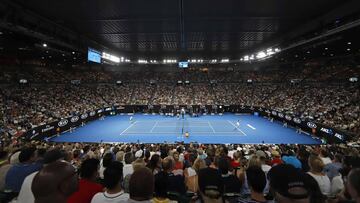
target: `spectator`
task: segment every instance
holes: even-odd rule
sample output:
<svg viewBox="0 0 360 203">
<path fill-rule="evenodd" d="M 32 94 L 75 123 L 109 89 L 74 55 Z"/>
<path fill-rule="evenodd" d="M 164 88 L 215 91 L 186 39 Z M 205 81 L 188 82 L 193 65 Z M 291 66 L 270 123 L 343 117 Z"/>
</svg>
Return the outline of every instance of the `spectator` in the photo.
<svg viewBox="0 0 360 203">
<path fill-rule="evenodd" d="M 150 158 L 151 154 L 149 150 L 145 150 L 144 155 L 144 160 L 146 164 L 150 161 Z"/>
<path fill-rule="evenodd" d="M 105 192 L 97 193 L 92 199 L 91 203 L 117 203 L 123 201 L 125 201 L 129 199 L 129 195 L 128 193 L 124 193 L 124 191 L 121 186 L 122 181 L 123 177 L 122 171 L 123 169 L 123 164 L 115 161 L 116 162 L 111 162 L 106 168 L 104 172 L 104 180 Z"/>
<path fill-rule="evenodd" d="M 35 176 L 39 171 L 37 171 L 29 175 L 25 178 L 20 191 L 18 198 L 18 202 L 25 203 L 33 203 L 34 201 L 34 196 L 31 190 L 31 186 L 34 178 Z M 54 149 L 49 151 L 44 155 L 44 160 L 43 162 L 44 166 L 53 163 L 57 161 L 63 160 L 65 158 L 65 154 L 60 150 L 58 149 Z"/>
<path fill-rule="evenodd" d="M 127 152 L 124 156 L 125 165 L 124 166 L 123 171 L 123 175 L 124 177 L 129 174 L 132 174 L 133 172 L 133 168 L 132 163 L 134 160 L 134 156 L 131 152 Z"/>
<path fill-rule="evenodd" d="M 331 182 L 331 192 L 330 196 L 332 197 L 336 197 L 337 195 L 341 193 L 341 192 L 344 188 L 344 184 L 342 176 L 340 172 L 342 169 L 342 165 L 341 161 L 343 158 L 344 157 L 340 154 L 335 154 L 334 159 L 332 162 L 333 163 L 328 164 L 324 167 L 324 171 L 325 173 L 329 178 Z"/>
<path fill-rule="evenodd" d="M 324 167 L 325 166 L 322 160 L 319 156 L 313 155 L 312 154 L 309 158 L 309 162 L 310 170 L 308 173 L 310 175 L 316 180 L 318 184 L 323 195 L 329 196 L 331 193 L 331 183 L 329 178 L 323 173 Z"/>
<path fill-rule="evenodd" d="M 83 161 L 80 168 L 80 175 L 81 179 L 79 181 L 79 189 L 73 194 L 72 194 L 68 200 L 68 203 L 90 203 L 92 198 L 96 193 L 104 191 L 103 190 L 103 186 L 97 183 L 96 182 L 96 181 L 99 176 L 99 160 L 97 159 L 91 158 Z"/>
<path fill-rule="evenodd" d="M 202 202 L 211 203 L 223 203 L 223 192 L 224 186 L 223 181 L 219 172 L 219 171 L 213 168 L 208 167 L 200 170 L 198 176 L 198 180 L 200 195 Z"/>
<path fill-rule="evenodd" d="M 200 169 L 205 168 L 206 168 L 206 164 L 204 160 L 199 158 L 196 158 L 195 156 L 194 154 L 190 154 L 189 157 L 189 163 L 193 164 L 192 165 L 184 170 L 185 183 L 188 190 L 190 192 L 196 193 L 198 190 L 198 175 L 197 175 Z M 195 158 L 195 162 L 194 159 L 195 157 L 196 159 Z"/>
<path fill-rule="evenodd" d="M 310 169 L 308 162 L 308 157 L 309 159 L 310 154 L 304 147 L 300 147 L 300 148 L 297 155 L 299 160 L 301 163 L 301 167 L 304 172 L 308 172 Z"/>
<path fill-rule="evenodd" d="M 329 154 L 327 150 L 323 148 L 320 150 L 320 157 L 324 164 L 325 165 L 332 163 L 331 159 L 329 158 Z"/>
<path fill-rule="evenodd" d="M 7 173 L 5 183 L 5 189 L 16 193 L 20 192 L 21 186 L 25 178 L 32 173 L 39 170 L 42 166 L 42 164 L 38 163 L 34 163 L 36 159 L 36 148 L 26 148 L 22 149 L 19 155 L 19 162 L 21 163 L 12 166 Z"/>
<path fill-rule="evenodd" d="M 3 191 L 5 188 L 5 182 L 7 173 L 12 166 L 18 164 L 19 162 L 18 155 L 19 157 L 20 151 L 19 151 L 9 156 L 8 161 L 9 159 L 9 163 L 7 164 L 5 164 L 0 167 L 0 191 Z"/>
<path fill-rule="evenodd" d="M 233 154 L 233 160 L 231 162 L 231 166 L 233 169 L 240 168 L 241 164 L 241 153 L 239 151 L 235 151 Z"/>
<path fill-rule="evenodd" d="M 182 176 L 173 174 L 172 172 L 174 168 L 174 161 L 172 157 L 167 157 L 163 160 L 162 165 L 163 171 L 162 171 L 155 175 L 155 180 L 159 178 L 163 178 L 163 176 L 167 177 L 167 191 L 170 192 L 175 192 L 180 194 L 181 195 L 186 193 L 185 178 Z"/>
<path fill-rule="evenodd" d="M 300 161 L 294 154 L 291 150 L 290 152 L 289 150 L 288 155 L 283 156 L 282 159 L 284 163 L 292 165 L 296 168 L 301 169 L 302 167 L 302 165 Z"/>
<path fill-rule="evenodd" d="M 266 164 L 267 156 L 264 151 L 260 150 L 259 149 L 256 153 L 256 154 L 259 158 L 261 163 L 261 167 L 263 171 L 267 174 L 267 173 L 271 168 L 272 167 Z"/>
<path fill-rule="evenodd" d="M 263 203 L 267 202 L 267 201 L 264 196 L 263 192 L 267 183 L 266 176 L 262 169 L 260 167 L 256 166 L 250 166 L 252 167 L 248 167 L 246 171 L 247 183 L 249 186 L 251 192 L 250 197 L 251 198 L 245 199 L 240 198 L 236 200 L 236 202 L 241 203 Z"/>
<path fill-rule="evenodd" d="M 224 186 L 223 192 L 226 193 L 231 193 L 240 194 L 241 186 L 241 184 L 239 180 L 235 175 L 231 174 L 229 170 L 230 168 L 230 163 L 227 158 L 223 158 L 225 157 L 221 158 L 220 158 L 218 162 L 218 167 L 221 174 L 222 179 Z"/>
<path fill-rule="evenodd" d="M 103 179 L 104 177 L 104 172 L 107 166 L 108 166 L 112 163 L 113 159 L 113 155 L 110 153 L 106 153 L 100 163 L 100 172 L 99 170 L 100 178 Z"/>
<path fill-rule="evenodd" d="M 34 195 L 35 203 L 66 203 L 69 197 L 77 190 L 78 186 L 78 180 L 76 172 L 74 168 L 68 163 L 64 161 L 57 161 L 47 165 L 36 174 L 33 180 L 32 184 L 31 189 Z"/>
<path fill-rule="evenodd" d="M 277 203 L 290 203 L 288 202 L 297 203 L 310 203 L 310 198 L 308 186 L 306 184 L 305 175 L 302 173 L 292 165 L 286 164 L 281 164 L 276 166 L 275 166 L 270 170 L 268 174 L 268 178 L 270 182 L 270 187 L 274 194 L 275 199 Z"/>
<path fill-rule="evenodd" d="M 151 203 L 151 200 L 153 196 L 154 188 L 154 177 L 150 170 L 151 169 L 145 168 L 147 167 L 143 167 L 133 173 L 130 179 L 130 184 L 129 182 L 130 188 L 130 198 L 127 203 Z"/>
<path fill-rule="evenodd" d="M 145 167 L 145 163 L 143 159 L 139 158 L 140 159 L 137 159 L 132 163 L 133 171 L 135 171 L 141 168 Z M 129 174 L 125 176 L 124 181 L 124 189 L 127 194 L 129 191 L 129 184 L 131 177 L 132 174 Z"/>
<path fill-rule="evenodd" d="M 349 193 L 354 201 L 354 203 L 360 203 L 360 169 L 358 168 L 351 170 L 349 174 L 347 180 L 348 178 L 347 185 L 347 189 Z"/>
<path fill-rule="evenodd" d="M 154 154 L 151 158 L 148 164 L 147 165 L 148 168 L 152 171 L 153 175 L 155 175 L 159 172 L 161 171 L 161 165 L 162 163 L 160 155 L 156 154 Z"/>
<path fill-rule="evenodd" d="M 271 152 L 272 157 L 273 157 L 271 161 L 271 165 L 274 166 L 280 164 L 284 163 L 283 162 L 281 159 L 280 153 L 278 151 L 274 150 Z"/>
<path fill-rule="evenodd" d="M 155 190 L 154 194 L 155 194 L 153 199 L 152 200 L 153 203 L 174 203 L 177 201 L 172 201 L 168 198 L 167 187 L 167 182 L 168 177 L 166 176 L 158 176 L 155 180 Z"/>
<path fill-rule="evenodd" d="M 75 168 L 79 168 L 81 164 L 81 158 L 80 160 L 81 152 L 79 149 L 75 149 L 72 154 L 73 156 L 71 162 L 71 163 Z"/>
<path fill-rule="evenodd" d="M 174 167 L 173 172 L 175 175 L 183 175 L 183 172 L 184 166 L 183 162 L 179 160 L 179 152 L 175 151 L 173 154 L 173 158 L 175 163 Z"/>
<path fill-rule="evenodd" d="M 305 177 L 306 185 L 308 185 L 308 189 L 310 197 L 310 203 L 326 203 L 327 196 L 323 195 L 320 189 L 319 185 L 315 179 L 310 175 L 309 174 L 305 174 Z"/>
<path fill-rule="evenodd" d="M 341 160 L 342 162 L 343 156 L 340 154 L 335 154 L 334 158 L 332 162 L 332 163 L 325 165 L 324 170 L 324 171 L 329 178 L 331 182 L 335 176 L 341 175 L 340 174 L 341 169 L 342 171 L 342 165 Z"/>
</svg>

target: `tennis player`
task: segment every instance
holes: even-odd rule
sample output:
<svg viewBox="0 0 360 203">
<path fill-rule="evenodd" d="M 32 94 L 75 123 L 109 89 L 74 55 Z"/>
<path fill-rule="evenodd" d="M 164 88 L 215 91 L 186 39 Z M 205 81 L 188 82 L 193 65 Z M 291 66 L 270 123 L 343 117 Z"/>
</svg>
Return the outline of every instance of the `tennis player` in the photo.
<svg viewBox="0 0 360 203">
<path fill-rule="evenodd" d="M 240 120 L 237 120 L 235 124 L 235 126 L 234 130 L 238 130 L 240 126 Z"/>
</svg>

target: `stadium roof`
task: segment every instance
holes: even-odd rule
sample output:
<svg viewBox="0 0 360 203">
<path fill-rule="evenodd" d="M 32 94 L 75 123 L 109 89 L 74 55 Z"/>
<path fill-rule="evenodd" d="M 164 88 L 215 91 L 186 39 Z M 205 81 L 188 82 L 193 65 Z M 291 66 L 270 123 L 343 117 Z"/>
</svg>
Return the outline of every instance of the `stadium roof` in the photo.
<svg viewBox="0 0 360 203">
<path fill-rule="evenodd" d="M 80 50 L 88 46 L 130 57 L 151 57 L 159 59 L 167 57 L 187 58 L 191 57 L 220 58 L 224 57 L 239 58 L 245 54 L 264 48 L 281 45 L 292 40 L 301 38 L 307 34 L 321 30 L 334 23 L 338 23 L 360 12 L 360 5 L 357 0 L 318 0 L 314 1 L 294 0 L 225 0 L 221 1 L 213 0 L 159 0 L 155 1 L 145 0 L 65 0 L 59 1 L 37 0 L 3 0 L 0 4 L 1 17 L 0 26 L 7 29 L 29 35 L 71 50 L 75 50 L 74 46 Z M 13 28 L 20 25 L 22 28 Z"/>
</svg>

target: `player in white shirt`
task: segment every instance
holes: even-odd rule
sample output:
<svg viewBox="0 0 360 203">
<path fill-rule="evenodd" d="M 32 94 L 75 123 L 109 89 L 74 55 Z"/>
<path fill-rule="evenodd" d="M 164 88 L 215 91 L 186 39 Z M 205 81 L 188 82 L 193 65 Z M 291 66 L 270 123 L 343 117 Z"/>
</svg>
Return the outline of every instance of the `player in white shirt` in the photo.
<svg viewBox="0 0 360 203">
<path fill-rule="evenodd" d="M 133 123 L 133 116 L 130 116 L 129 121 L 131 123 Z"/>
<path fill-rule="evenodd" d="M 235 126 L 234 131 L 239 129 L 240 125 L 240 120 L 237 120 L 235 124 Z"/>
</svg>

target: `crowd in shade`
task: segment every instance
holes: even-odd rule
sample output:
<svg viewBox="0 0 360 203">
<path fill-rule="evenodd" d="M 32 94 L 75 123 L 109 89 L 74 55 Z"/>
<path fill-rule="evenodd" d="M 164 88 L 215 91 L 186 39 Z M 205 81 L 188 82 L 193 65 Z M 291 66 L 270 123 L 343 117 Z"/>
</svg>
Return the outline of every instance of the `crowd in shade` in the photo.
<svg viewBox="0 0 360 203">
<path fill-rule="evenodd" d="M 287 203 L 291 202 L 318 203 L 360 203 L 360 158 L 358 149 L 344 145 L 329 145 L 317 146 L 295 145 L 205 145 L 196 143 L 186 144 L 96 144 L 74 143 L 47 143 L 34 141 L 30 143 L 19 143 L 5 147 L 1 149 L 0 176 L 0 202 L 37 203 L 89 203 L 150 202 L 155 203 L 178 202 L 231 203 L 235 202 L 244 203 Z"/>
</svg>

